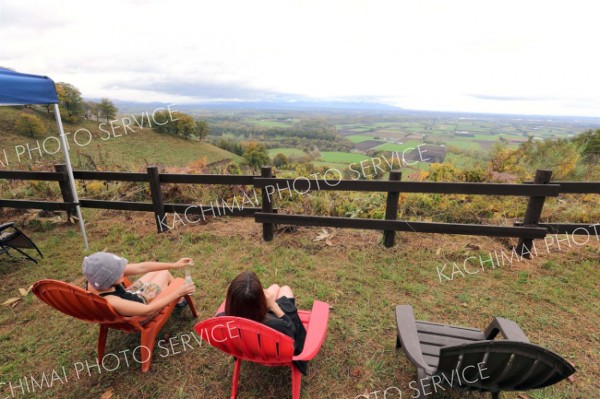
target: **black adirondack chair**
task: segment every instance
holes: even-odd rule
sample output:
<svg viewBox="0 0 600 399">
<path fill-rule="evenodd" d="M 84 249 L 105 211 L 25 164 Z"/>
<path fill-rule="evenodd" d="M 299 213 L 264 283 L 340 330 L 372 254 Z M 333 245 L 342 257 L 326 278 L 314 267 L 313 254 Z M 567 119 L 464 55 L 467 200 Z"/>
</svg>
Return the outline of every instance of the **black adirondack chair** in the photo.
<svg viewBox="0 0 600 399">
<path fill-rule="evenodd" d="M 25 249 L 35 249 L 40 256 L 43 257 L 42 253 L 36 245 L 20 230 L 16 227 L 14 222 L 0 224 L 0 255 L 5 254 L 12 256 L 9 251 L 14 250 L 20 253 L 28 259 L 37 264 L 37 260 L 22 250 Z"/>
<path fill-rule="evenodd" d="M 573 366 L 556 353 L 531 343 L 516 323 L 507 319 L 496 317 L 484 332 L 478 329 L 440 324 L 415 320 L 412 307 L 408 305 L 398 305 L 396 309 L 396 319 L 398 332 L 397 347 L 402 347 L 410 361 L 416 366 L 418 379 L 416 384 L 409 385 L 415 391 L 419 391 L 413 398 L 423 398 L 434 392 L 439 392 L 452 388 L 491 393 L 493 399 L 500 399 L 500 391 L 523 391 L 541 388 L 554 384 L 573 374 L 575 370 Z M 504 336 L 505 340 L 493 340 L 499 333 Z"/>
</svg>

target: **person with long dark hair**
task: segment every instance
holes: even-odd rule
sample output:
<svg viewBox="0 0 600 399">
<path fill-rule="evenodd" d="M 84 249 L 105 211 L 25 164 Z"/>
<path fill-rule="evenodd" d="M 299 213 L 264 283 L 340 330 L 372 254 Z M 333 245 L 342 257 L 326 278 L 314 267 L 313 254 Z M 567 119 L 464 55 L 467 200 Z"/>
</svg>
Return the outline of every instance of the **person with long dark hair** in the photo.
<svg viewBox="0 0 600 399">
<path fill-rule="evenodd" d="M 281 286 L 274 284 L 268 288 L 264 289 L 257 275 L 251 271 L 244 271 L 234 278 L 228 288 L 226 300 L 225 312 L 220 314 L 246 318 L 266 325 L 294 339 L 294 355 L 302 353 L 306 336 L 306 331 L 298 315 L 293 292 L 289 286 Z M 300 371 L 306 376 L 307 362 L 294 362 Z"/>
</svg>

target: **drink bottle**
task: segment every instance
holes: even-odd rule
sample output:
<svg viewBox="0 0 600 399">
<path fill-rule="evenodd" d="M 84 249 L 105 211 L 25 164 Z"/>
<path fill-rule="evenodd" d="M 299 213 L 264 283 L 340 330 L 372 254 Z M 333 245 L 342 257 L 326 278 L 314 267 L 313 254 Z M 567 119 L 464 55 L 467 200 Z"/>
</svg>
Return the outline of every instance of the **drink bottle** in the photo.
<svg viewBox="0 0 600 399">
<path fill-rule="evenodd" d="M 185 270 L 185 282 L 186 284 L 190 284 L 193 282 L 192 280 L 190 267 L 194 265 L 194 263 L 195 262 L 191 261 Z"/>
</svg>

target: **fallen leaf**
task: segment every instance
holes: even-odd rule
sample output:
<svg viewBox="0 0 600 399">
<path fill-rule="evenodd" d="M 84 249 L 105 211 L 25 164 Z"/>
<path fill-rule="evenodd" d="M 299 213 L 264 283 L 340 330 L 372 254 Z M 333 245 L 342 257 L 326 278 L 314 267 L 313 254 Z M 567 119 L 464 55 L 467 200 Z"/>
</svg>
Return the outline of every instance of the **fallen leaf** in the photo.
<svg viewBox="0 0 600 399">
<path fill-rule="evenodd" d="M 324 228 L 322 228 L 322 233 L 319 233 L 315 239 L 313 240 L 316 241 L 320 241 L 325 240 L 327 245 L 332 246 L 333 244 L 329 241 L 331 238 L 335 236 L 335 231 L 328 231 Z"/>
<path fill-rule="evenodd" d="M 33 285 L 30 285 L 26 292 L 27 292 L 28 295 L 31 291 L 33 287 Z"/>
<path fill-rule="evenodd" d="M 106 391 L 102 394 L 100 399 L 111 399 L 113 397 L 114 393 L 112 388 Z"/>
<path fill-rule="evenodd" d="M 22 288 L 20 288 L 18 289 L 20 294 L 22 295 L 20 296 L 27 296 L 28 292 L 28 291 Z"/>
<path fill-rule="evenodd" d="M 441 247 L 439 247 L 436 251 L 436 255 L 440 255 L 441 251 Z"/>
<path fill-rule="evenodd" d="M 21 298 L 18 298 L 14 297 L 16 298 L 11 298 L 7 300 L 0 305 L 4 306 L 8 306 L 13 304 L 21 300 Z"/>
</svg>

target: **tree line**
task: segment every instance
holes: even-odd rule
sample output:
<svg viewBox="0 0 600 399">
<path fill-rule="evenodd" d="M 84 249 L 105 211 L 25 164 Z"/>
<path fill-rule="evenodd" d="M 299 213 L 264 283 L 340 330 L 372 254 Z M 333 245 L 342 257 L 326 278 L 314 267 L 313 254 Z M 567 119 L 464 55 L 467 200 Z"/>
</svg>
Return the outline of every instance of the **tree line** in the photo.
<svg viewBox="0 0 600 399">
<path fill-rule="evenodd" d="M 103 97 L 99 102 L 83 99 L 80 90 L 70 83 L 60 82 L 56 84 L 61 120 L 66 123 L 78 123 L 84 120 L 90 120 L 95 119 L 97 123 L 102 119 L 108 123 L 116 118 L 118 109 L 112 100 Z M 189 139 L 204 139 L 208 134 L 208 125 L 206 121 L 196 121 L 189 115 L 179 112 L 171 112 L 164 111 L 152 113 L 155 124 L 150 122 L 150 118 L 139 117 L 135 119 L 143 121 L 142 126 L 150 127 L 157 132 L 179 136 Z M 42 134 L 47 130 L 45 123 L 39 116 L 32 112 L 21 112 L 17 117 L 14 123 L 14 127 L 17 133 L 33 138 Z M 48 104 L 47 109 L 48 114 L 52 114 L 52 106 Z"/>
</svg>

